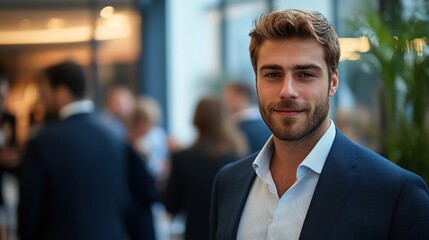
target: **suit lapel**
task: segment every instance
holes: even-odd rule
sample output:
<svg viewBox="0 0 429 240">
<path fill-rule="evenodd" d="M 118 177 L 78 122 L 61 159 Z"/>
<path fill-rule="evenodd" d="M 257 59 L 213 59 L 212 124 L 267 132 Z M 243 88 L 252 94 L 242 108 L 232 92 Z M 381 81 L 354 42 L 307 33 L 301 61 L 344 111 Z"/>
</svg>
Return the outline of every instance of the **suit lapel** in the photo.
<svg viewBox="0 0 429 240">
<path fill-rule="evenodd" d="M 243 210 L 248 196 L 256 175 L 252 166 L 252 164 L 256 155 L 252 156 L 244 167 L 238 174 L 237 172 L 237 177 L 234 184 L 235 193 L 231 196 L 235 196 L 232 202 L 238 203 L 238 207 L 231 207 L 230 210 L 231 210 L 230 215 L 232 221 L 232 226 L 234 227 L 231 229 L 235 232 L 232 233 L 233 238 L 231 239 L 236 239 L 237 235 L 238 228 Z"/>
<path fill-rule="evenodd" d="M 348 194 L 352 188 L 354 183 L 354 176 L 352 169 L 356 164 L 355 145 L 349 140 L 337 129 L 335 139 L 322 171 L 306 216 L 303 227 L 301 232 L 300 239 L 325 239 L 336 219 L 340 213 L 347 199 Z"/>
</svg>

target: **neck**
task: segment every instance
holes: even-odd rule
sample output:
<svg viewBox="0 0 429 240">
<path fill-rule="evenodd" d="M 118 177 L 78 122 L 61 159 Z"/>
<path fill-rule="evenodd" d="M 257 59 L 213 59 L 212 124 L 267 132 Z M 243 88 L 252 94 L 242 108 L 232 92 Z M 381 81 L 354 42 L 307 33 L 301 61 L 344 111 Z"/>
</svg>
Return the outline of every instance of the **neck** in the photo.
<svg viewBox="0 0 429 240">
<path fill-rule="evenodd" d="M 289 141 L 280 140 L 274 136 L 274 149 L 270 164 L 270 170 L 274 181 L 276 185 L 279 198 L 291 187 L 296 180 L 296 172 L 298 167 L 314 147 L 329 127 L 330 123 L 329 119 L 327 119 L 314 131 L 299 140 Z"/>
<path fill-rule="evenodd" d="M 284 159 L 287 162 L 296 162 L 301 163 L 304 159 L 314 147 L 330 126 L 330 122 L 329 118 L 325 118 L 327 119 L 316 129 L 305 136 L 299 139 L 290 141 L 286 140 L 282 140 L 274 136 L 274 151 L 273 156 L 277 155 L 282 156 L 280 159 Z"/>
</svg>

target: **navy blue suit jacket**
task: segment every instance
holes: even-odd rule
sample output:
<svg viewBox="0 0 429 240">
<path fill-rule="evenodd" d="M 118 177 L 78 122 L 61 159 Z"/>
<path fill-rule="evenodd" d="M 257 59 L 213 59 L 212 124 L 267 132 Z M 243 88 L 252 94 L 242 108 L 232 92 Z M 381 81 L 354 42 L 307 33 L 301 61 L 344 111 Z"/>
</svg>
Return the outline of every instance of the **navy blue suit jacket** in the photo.
<svg viewBox="0 0 429 240">
<path fill-rule="evenodd" d="M 429 196 L 427 186 L 420 177 L 401 168 L 373 152 L 353 143 L 337 130 L 337 134 L 319 179 L 301 231 L 300 239 L 316 240 L 321 239 L 336 239 L 341 240 L 348 239 L 414 239 L 429 239 Z M 213 188 L 211 216 L 211 239 L 228 240 L 236 239 L 237 232 L 242 212 L 256 175 L 252 166 L 256 153 L 244 159 L 226 166 L 218 173 Z"/>
<path fill-rule="evenodd" d="M 22 164 L 20 191 L 20 199 L 18 213 L 18 229 L 21 240 L 34 239 L 125 239 L 129 236 L 126 232 L 126 217 L 128 216 L 131 198 L 129 177 L 130 149 L 125 143 L 114 137 L 106 129 L 101 126 L 96 117 L 89 114 L 79 114 L 45 127 L 39 134 L 28 143 Z"/>
</svg>

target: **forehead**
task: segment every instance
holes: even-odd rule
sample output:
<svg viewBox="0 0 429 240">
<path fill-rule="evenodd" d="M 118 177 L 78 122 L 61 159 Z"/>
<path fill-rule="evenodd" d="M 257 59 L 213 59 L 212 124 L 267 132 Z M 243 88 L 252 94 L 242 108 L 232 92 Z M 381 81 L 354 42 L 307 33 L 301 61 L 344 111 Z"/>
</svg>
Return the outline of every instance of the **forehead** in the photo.
<svg viewBox="0 0 429 240">
<path fill-rule="evenodd" d="M 324 50 L 321 44 L 314 39 L 291 38 L 293 39 L 271 40 L 267 40 L 263 42 L 259 50 L 258 55 L 257 69 L 259 70 L 261 66 L 268 65 L 279 65 L 285 68 L 289 68 L 298 65 L 305 65 L 309 64 L 318 65 L 323 69 L 327 69 L 327 65 L 324 58 Z"/>
</svg>

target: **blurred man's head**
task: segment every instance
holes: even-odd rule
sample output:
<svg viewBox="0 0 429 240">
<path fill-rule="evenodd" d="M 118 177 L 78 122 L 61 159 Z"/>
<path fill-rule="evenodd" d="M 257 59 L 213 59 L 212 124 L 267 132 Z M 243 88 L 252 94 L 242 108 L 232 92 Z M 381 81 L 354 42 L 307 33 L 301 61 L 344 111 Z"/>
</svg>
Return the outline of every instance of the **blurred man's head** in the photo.
<svg viewBox="0 0 429 240">
<path fill-rule="evenodd" d="M 223 98 L 230 112 L 235 113 L 242 110 L 253 106 L 255 96 L 253 88 L 248 84 L 241 81 L 233 82 L 226 85 L 223 92 Z"/>
<path fill-rule="evenodd" d="M 105 103 L 105 107 L 107 112 L 120 119 L 126 122 L 132 113 L 134 109 L 135 99 L 134 95 L 130 89 L 124 85 L 117 84 L 110 86 L 107 92 Z"/>
<path fill-rule="evenodd" d="M 86 78 L 82 67 L 73 61 L 66 61 L 51 66 L 44 69 L 41 84 L 42 95 L 47 108 L 49 112 L 57 114 L 62 107 L 72 102 L 84 99 L 86 87 Z"/>
</svg>

